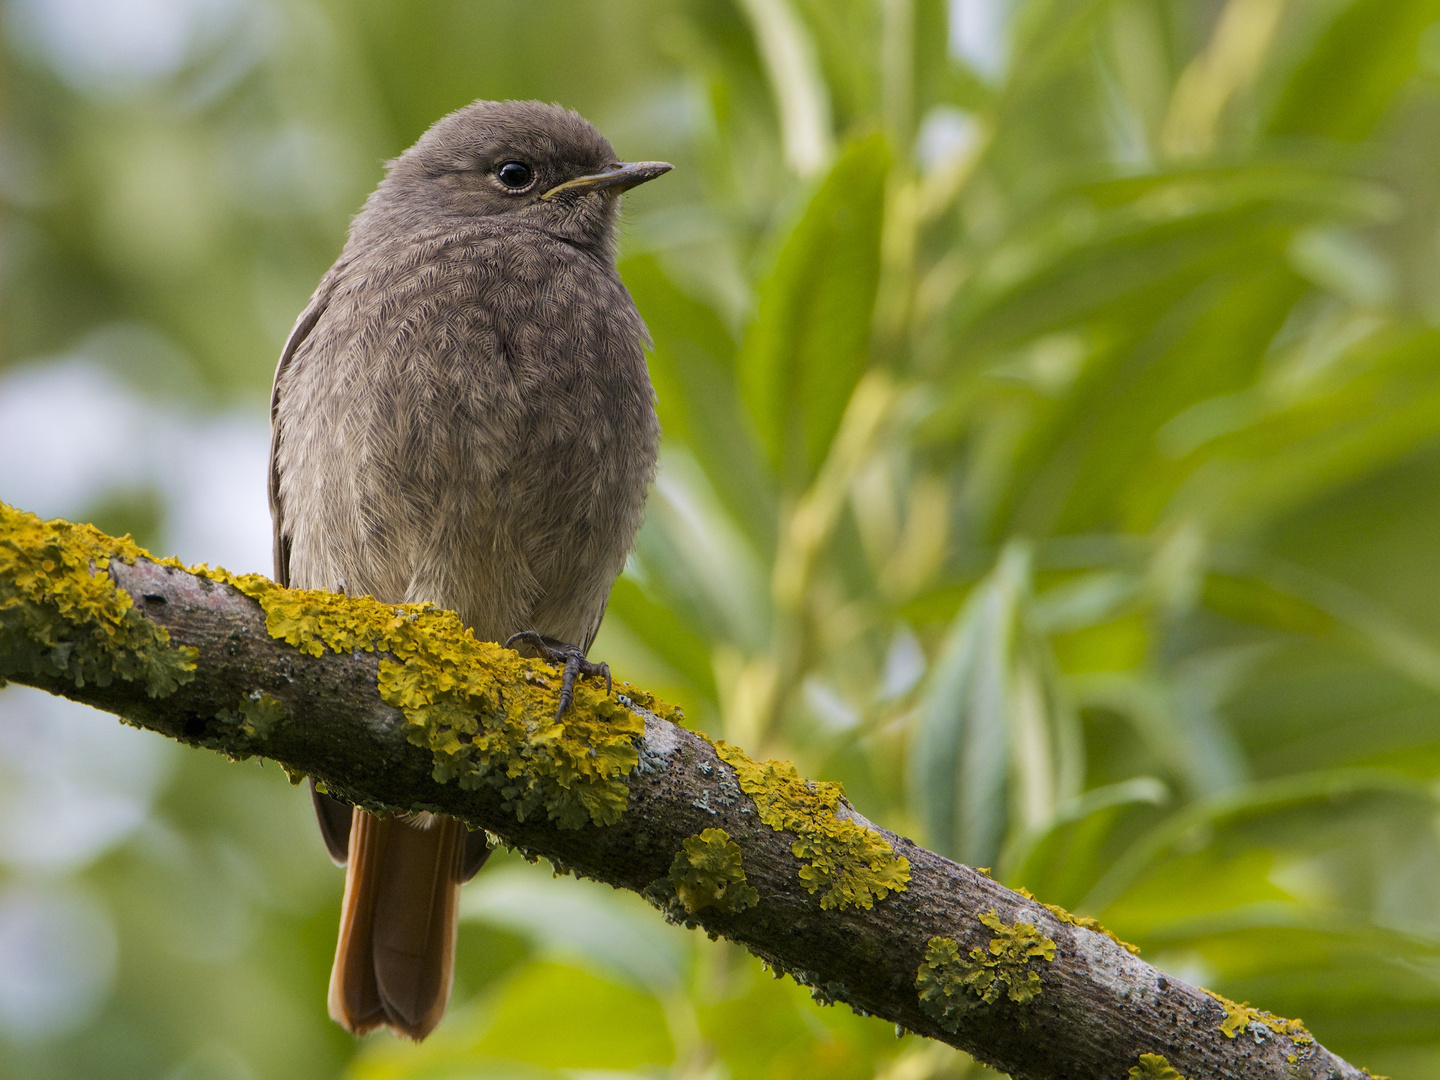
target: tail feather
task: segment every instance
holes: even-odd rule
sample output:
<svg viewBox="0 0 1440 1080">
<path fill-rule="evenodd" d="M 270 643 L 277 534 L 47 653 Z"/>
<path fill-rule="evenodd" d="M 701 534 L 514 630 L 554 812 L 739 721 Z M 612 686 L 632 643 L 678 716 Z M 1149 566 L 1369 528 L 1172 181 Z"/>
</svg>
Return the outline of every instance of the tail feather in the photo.
<svg viewBox="0 0 1440 1080">
<path fill-rule="evenodd" d="M 329 1007 L 331 1017 L 357 1035 L 384 1024 L 417 1041 L 429 1034 L 443 1016 L 452 981 L 460 883 L 464 867 L 466 828 L 449 817 L 421 815 L 415 819 L 376 817 L 355 807 L 350 834 L 346 882 L 338 946 L 330 984 Z"/>
<path fill-rule="evenodd" d="M 383 857 L 383 839 L 380 820 L 354 807 L 349 837 L 347 867 L 337 950 L 330 981 L 328 1005 L 331 1018 L 356 1035 L 363 1034 L 385 1023 L 385 1013 L 380 998 L 370 949 L 375 915 L 375 892 L 379 877 L 378 869 Z"/>
</svg>

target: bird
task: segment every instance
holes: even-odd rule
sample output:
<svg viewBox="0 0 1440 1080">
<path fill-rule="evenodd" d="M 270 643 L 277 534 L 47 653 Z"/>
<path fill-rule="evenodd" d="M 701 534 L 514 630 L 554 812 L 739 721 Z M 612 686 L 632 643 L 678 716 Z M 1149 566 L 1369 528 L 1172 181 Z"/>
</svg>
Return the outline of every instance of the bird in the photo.
<svg viewBox="0 0 1440 1080">
<path fill-rule="evenodd" d="M 575 677 L 610 674 L 586 658 L 641 522 L 658 455 L 659 424 L 645 357 L 649 334 L 616 268 L 620 195 L 671 170 L 666 162 L 621 162 L 605 137 L 575 111 L 537 101 L 479 101 L 442 117 L 395 160 L 351 223 L 347 242 L 300 315 L 280 355 L 272 390 L 269 480 L 276 582 L 284 586 L 372 596 L 385 603 L 428 603 L 454 612 L 479 640 L 517 644 L 565 667 L 560 712 L 568 707 Z M 418 1042 L 443 1016 L 452 983 L 460 885 L 478 870 L 490 852 L 485 836 L 448 817 L 422 812 L 381 818 L 317 789 L 310 789 L 325 845 L 347 876 L 328 1002 L 330 1017 L 357 1036 L 381 1026 Z"/>
</svg>

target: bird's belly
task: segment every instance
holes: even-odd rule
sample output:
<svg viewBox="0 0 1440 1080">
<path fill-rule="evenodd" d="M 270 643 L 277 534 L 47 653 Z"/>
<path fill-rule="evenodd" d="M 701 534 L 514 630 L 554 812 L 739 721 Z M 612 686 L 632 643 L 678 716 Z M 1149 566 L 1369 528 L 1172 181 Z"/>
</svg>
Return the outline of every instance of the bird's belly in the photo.
<svg viewBox="0 0 1440 1080">
<path fill-rule="evenodd" d="M 431 603 L 457 612 L 482 640 L 501 640 L 524 629 L 568 642 L 582 643 L 592 630 L 632 542 L 641 517 L 654 455 L 640 432 L 605 422 L 573 434 L 556 427 L 498 439 L 478 426 L 435 423 L 416 428 L 404 410 L 351 407 L 345 422 L 332 425 L 335 438 L 322 440 L 286 470 L 284 478 L 297 495 L 292 529 L 291 580 L 295 586 L 339 589 L 393 603 Z"/>
</svg>

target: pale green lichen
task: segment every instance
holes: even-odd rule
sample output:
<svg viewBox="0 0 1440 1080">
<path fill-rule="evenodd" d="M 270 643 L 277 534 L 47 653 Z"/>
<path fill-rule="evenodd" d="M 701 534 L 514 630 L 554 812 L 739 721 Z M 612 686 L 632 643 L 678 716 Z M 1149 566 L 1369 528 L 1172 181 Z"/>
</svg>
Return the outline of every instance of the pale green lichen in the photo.
<svg viewBox="0 0 1440 1080">
<path fill-rule="evenodd" d="M 734 769 L 740 788 L 755 802 L 762 823 L 777 831 L 787 830 L 798 836 L 792 845 L 792 854 L 806 862 L 798 875 L 811 895 L 823 890 L 821 909 L 872 908 L 875 902 L 907 889 L 910 875 L 908 859 L 896 856 L 891 846 L 880 833 L 841 817 L 838 811 L 845 792 L 839 783 L 807 781 L 800 777 L 794 765 L 788 762 L 755 762 L 739 749 L 722 742 L 715 744 L 718 755 Z"/>
<path fill-rule="evenodd" d="M 277 723 L 285 717 L 286 711 L 282 703 L 264 691 L 256 690 L 244 696 L 235 710 L 223 709 L 216 713 L 216 718 L 227 724 L 236 726 L 248 738 L 267 739 Z"/>
<path fill-rule="evenodd" d="M 1220 1030 L 1225 1037 L 1232 1039 L 1253 1024 L 1262 1024 L 1272 1032 L 1287 1035 L 1297 1045 L 1315 1042 L 1313 1037 L 1300 1019 L 1287 1019 L 1251 1006 L 1247 1002 L 1238 1003 L 1207 989 L 1205 993 L 1222 1006 L 1225 1012 L 1225 1017 L 1221 1024 Z"/>
<path fill-rule="evenodd" d="M 114 540 L 90 526 L 41 519 L 0 502 L 0 686 L 9 676 L 60 677 L 82 688 L 88 685 L 107 686 L 116 681 L 141 683 L 150 697 L 164 697 L 193 677 L 197 650 L 171 647 L 168 633 L 145 617 L 105 571 L 113 558 L 129 563 L 146 554 L 127 537 Z"/>
<path fill-rule="evenodd" d="M 986 948 L 974 947 L 963 957 L 957 941 L 947 937 L 931 937 L 915 981 L 922 1009 L 949 1031 L 955 1031 L 963 1015 L 980 1004 L 992 1004 L 1004 996 L 1018 1004 L 1030 1004 L 1043 990 L 1039 974 L 1028 966 L 1032 959 L 1055 960 L 1055 943 L 1029 923 L 1005 924 L 993 909 L 979 916 L 979 920 L 996 934 Z"/>
<path fill-rule="evenodd" d="M 922 1010 L 938 1022 L 945 1030 L 954 1032 L 964 1014 L 975 1006 L 976 1002 L 963 979 L 969 968 L 960 956 L 958 940 L 945 937 L 932 937 L 928 943 L 925 957 L 918 969 L 915 982 Z"/>
<path fill-rule="evenodd" d="M 1139 1058 L 1139 1064 L 1130 1068 L 1128 1072 L 1128 1080 L 1187 1080 L 1177 1070 L 1173 1068 L 1164 1056 L 1155 1054 L 1142 1054 Z"/>
<path fill-rule="evenodd" d="M 729 915 L 759 904 L 759 893 L 747 884 L 740 848 L 724 829 L 708 828 L 682 842 L 682 850 L 675 855 L 668 877 L 687 913 L 692 913 L 712 907 Z"/>
<path fill-rule="evenodd" d="M 1019 894 L 1041 905 L 1063 922 L 1106 936 L 1114 942 L 1134 955 L 1140 955 L 1140 948 L 1121 939 L 1092 917 L 1074 915 L 1062 907 L 1040 901 L 1026 888 L 1022 886 L 1015 889 Z"/>
</svg>

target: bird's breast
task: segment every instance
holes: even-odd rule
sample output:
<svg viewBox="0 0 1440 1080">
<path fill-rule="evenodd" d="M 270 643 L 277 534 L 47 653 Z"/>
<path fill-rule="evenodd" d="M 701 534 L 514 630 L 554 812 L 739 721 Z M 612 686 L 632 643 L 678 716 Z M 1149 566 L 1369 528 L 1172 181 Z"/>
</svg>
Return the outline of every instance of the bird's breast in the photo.
<svg viewBox="0 0 1440 1080">
<path fill-rule="evenodd" d="M 279 402 L 281 483 L 288 504 L 293 502 L 314 546 L 340 553 L 350 578 L 377 582 L 374 594 L 388 600 L 428 600 L 459 610 L 472 625 L 520 629 L 540 608 L 573 607 L 572 624 L 592 617 L 632 544 L 655 463 L 658 428 L 642 349 L 643 325 L 613 266 L 562 243 L 537 237 L 460 236 L 354 263 L 282 385 Z"/>
</svg>

